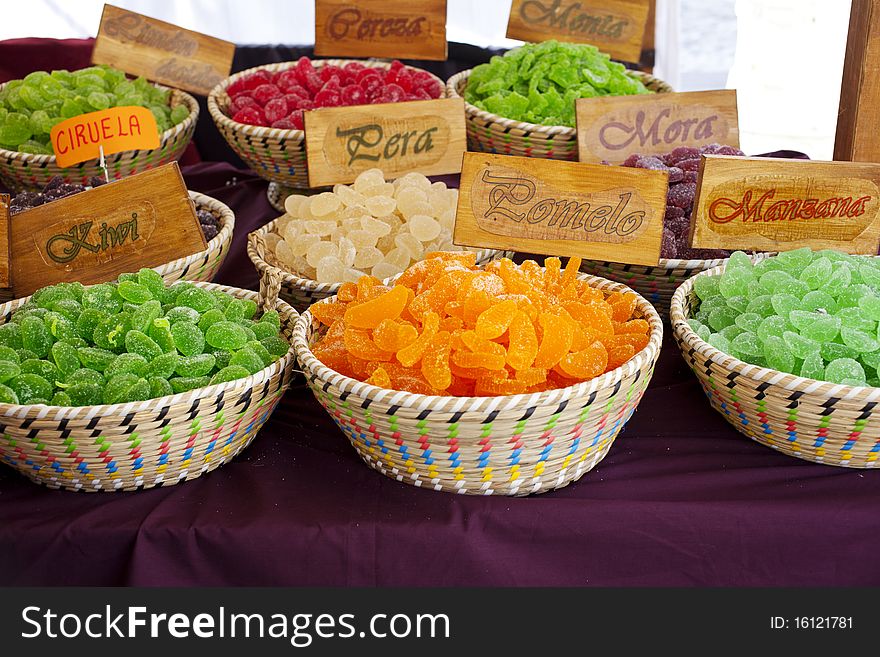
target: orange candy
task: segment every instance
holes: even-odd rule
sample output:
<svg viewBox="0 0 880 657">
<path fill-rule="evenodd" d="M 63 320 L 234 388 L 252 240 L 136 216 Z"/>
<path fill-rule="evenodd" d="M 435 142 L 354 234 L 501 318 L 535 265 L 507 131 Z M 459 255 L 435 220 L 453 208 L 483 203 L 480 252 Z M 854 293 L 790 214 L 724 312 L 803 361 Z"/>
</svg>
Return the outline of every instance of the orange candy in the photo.
<svg viewBox="0 0 880 657">
<path fill-rule="evenodd" d="M 330 329 L 313 347 L 314 356 L 341 373 L 381 387 L 420 394 L 466 396 L 493 396 L 540 392 L 589 380 L 625 363 L 649 343 L 650 323 L 633 315 L 639 297 L 629 292 L 606 295 L 577 276 L 581 260 L 572 257 L 564 268 L 559 258 L 548 258 L 543 269 L 532 260 L 518 266 L 506 258 L 477 269 L 473 252 L 435 253 L 406 270 L 391 289 L 370 277 L 340 286 L 336 300 L 312 306 L 312 316 Z"/>
</svg>

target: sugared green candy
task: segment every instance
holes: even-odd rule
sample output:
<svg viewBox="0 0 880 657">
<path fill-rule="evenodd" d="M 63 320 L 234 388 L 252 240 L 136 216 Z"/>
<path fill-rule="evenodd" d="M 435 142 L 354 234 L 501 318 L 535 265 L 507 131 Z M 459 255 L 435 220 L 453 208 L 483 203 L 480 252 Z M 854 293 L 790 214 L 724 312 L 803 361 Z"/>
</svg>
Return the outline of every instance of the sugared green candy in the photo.
<svg viewBox="0 0 880 657">
<path fill-rule="evenodd" d="M 73 72 L 59 70 L 48 73 L 44 71 L 33 72 L 22 79 L 10 81 L 0 92 L 0 147 L 35 154 L 53 154 L 49 137 L 53 127 L 68 118 L 112 107 L 134 105 L 148 108 L 155 116 L 159 134 L 183 121 L 190 113 L 185 105 L 169 106 L 170 92 L 156 87 L 143 78 L 128 80 L 122 71 L 106 66 L 93 66 Z"/>
<path fill-rule="evenodd" d="M 754 264 L 744 253 L 733 253 L 721 276 L 698 276 L 694 281 L 694 292 L 700 302 L 689 324 L 699 337 L 718 349 L 747 362 L 813 379 L 842 384 L 864 386 L 878 383 L 880 363 L 880 258 L 855 256 L 829 250 L 815 252 L 805 248 L 786 252 Z"/>
<path fill-rule="evenodd" d="M 123 274 L 118 284 L 105 283 L 86 288 L 77 283 L 64 283 L 39 290 L 0 329 L 0 403 L 77 406 L 136 402 L 243 378 L 255 374 L 288 353 L 290 346 L 280 334 L 281 321 L 277 311 L 268 311 L 255 320 L 258 304 L 216 291 L 208 291 L 184 281 L 167 288 L 159 274 L 146 268 L 135 274 Z M 868 339 L 853 325 L 850 340 Z"/>
<path fill-rule="evenodd" d="M 574 126 L 575 99 L 611 95 L 630 95 L 651 93 L 641 81 L 628 73 L 623 65 L 610 61 L 609 56 L 592 45 L 561 43 L 551 39 L 537 44 L 527 44 L 498 56 L 492 57 L 489 63 L 478 65 L 471 71 L 464 94 L 466 100 L 479 108 L 506 118 L 539 124 Z"/>
</svg>

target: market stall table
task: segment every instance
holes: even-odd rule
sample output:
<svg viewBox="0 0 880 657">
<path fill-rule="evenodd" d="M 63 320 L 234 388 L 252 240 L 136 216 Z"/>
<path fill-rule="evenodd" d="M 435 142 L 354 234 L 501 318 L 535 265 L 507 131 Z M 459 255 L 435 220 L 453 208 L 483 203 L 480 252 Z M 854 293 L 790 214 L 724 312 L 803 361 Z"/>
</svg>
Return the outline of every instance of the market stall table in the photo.
<svg viewBox="0 0 880 657">
<path fill-rule="evenodd" d="M 784 456 L 740 436 L 712 409 L 671 341 L 667 339 L 652 381 L 638 409 L 602 463 L 567 488 L 530 498 L 474 497 L 422 490 L 385 478 L 362 463 L 346 439 L 301 382 L 288 393 L 252 445 L 235 460 L 212 473 L 182 485 L 129 493 L 75 493 L 54 491 L 32 483 L 8 467 L 0 468 L 0 585 L 288 585 L 405 586 L 522 585 L 843 586 L 880 585 L 880 512 L 880 473 L 817 465 Z M 246 235 L 278 214 L 267 204 L 265 181 L 224 164 L 198 164 L 183 169 L 189 187 L 227 203 L 236 213 L 235 241 L 217 282 L 257 289 L 257 275 L 245 252 Z"/>
</svg>

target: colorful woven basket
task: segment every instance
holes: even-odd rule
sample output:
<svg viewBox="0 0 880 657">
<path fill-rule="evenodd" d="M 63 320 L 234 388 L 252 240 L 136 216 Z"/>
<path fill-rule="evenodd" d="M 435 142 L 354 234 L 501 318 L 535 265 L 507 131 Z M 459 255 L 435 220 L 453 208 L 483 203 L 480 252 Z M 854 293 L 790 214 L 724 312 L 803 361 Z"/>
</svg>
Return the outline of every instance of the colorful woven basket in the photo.
<svg viewBox="0 0 880 657">
<path fill-rule="evenodd" d="M 227 114 L 230 101 L 225 89 L 237 80 L 258 70 L 282 71 L 295 66 L 297 62 L 285 62 L 251 68 L 229 77 L 212 90 L 208 98 L 208 110 L 218 129 L 234 151 L 256 174 L 267 180 L 289 188 L 309 188 L 304 132 L 300 130 L 288 130 L 249 125 L 233 121 Z M 315 68 L 330 65 L 342 66 L 356 60 L 340 59 L 312 60 Z M 389 68 L 390 62 L 368 61 L 369 65 L 374 67 Z M 433 76 L 443 87 L 443 81 Z"/>
<path fill-rule="evenodd" d="M 195 478 L 224 464 L 248 446 L 272 412 L 294 376 L 294 354 L 292 350 L 280 360 L 250 377 L 153 400 L 121 404 L 70 408 L 41 405 L 20 405 L 0 404 L 0 461 L 11 466 L 34 481 L 55 488 L 90 491 L 132 490 L 171 485 Z M 201 288 L 227 292 L 239 298 L 256 300 L 264 308 L 274 308 L 281 314 L 283 334 L 290 340 L 297 315 L 290 306 L 277 298 L 273 301 L 249 291 L 206 283 L 196 283 Z M 13 312 L 28 300 L 20 299 L 0 306 L 0 323 L 8 322 Z"/>
<path fill-rule="evenodd" d="M 653 307 L 640 297 L 634 313 L 651 323 L 650 344 L 622 366 L 586 383 L 542 393 L 495 397 L 465 397 L 427 396 L 379 388 L 342 375 L 322 365 L 309 349 L 318 336 L 318 325 L 309 312 L 303 313 L 294 330 L 293 346 L 312 392 L 366 463 L 391 479 L 434 490 L 477 495 L 527 495 L 557 489 L 575 481 L 599 463 L 636 408 L 650 380 L 662 342 L 663 324 Z M 580 276 L 606 293 L 628 290 L 625 286 L 599 278 Z"/>
<path fill-rule="evenodd" d="M 266 245 L 266 235 L 273 231 L 277 218 L 248 235 L 247 253 L 257 270 L 262 275 L 269 273 L 279 276 L 281 283 L 280 297 L 301 313 L 312 304 L 335 294 L 342 283 L 327 284 L 304 278 L 282 269 L 272 256 Z M 484 249 L 477 252 L 477 264 L 483 264 L 512 254 L 507 252 L 490 249 Z"/>
<path fill-rule="evenodd" d="M 106 156 L 105 161 L 110 178 L 115 180 L 178 160 L 192 139 L 199 114 L 198 103 L 194 97 L 179 90 L 171 90 L 170 102 L 172 107 L 182 104 L 186 105 L 190 112 L 189 116 L 180 123 L 165 131 L 160 137 L 160 145 L 157 149 L 120 152 Z M 14 193 L 22 191 L 40 191 L 55 176 L 61 176 L 65 182 L 87 185 L 90 178 L 94 176 L 103 177 L 104 173 L 100 167 L 98 159 L 89 160 L 67 168 L 57 167 L 55 155 L 36 155 L 0 149 L 0 181 Z"/>
<path fill-rule="evenodd" d="M 505 118 L 480 109 L 465 101 L 466 126 L 469 150 L 518 156 L 576 161 L 578 157 L 577 132 L 575 128 L 566 126 L 551 126 L 528 123 Z M 463 97 L 471 70 L 465 70 L 451 77 L 446 84 L 447 96 L 451 98 Z M 627 71 L 630 75 L 642 81 L 648 89 L 658 93 L 664 93 L 674 91 L 666 82 L 640 71 Z"/>
<path fill-rule="evenodd" d="M 701 272 L 721 265 L 726 262 L 726 258 L 707 260 L 686 260 L 661 258 L 656 266 L 649 266 L 590 260 L 582 260 L 581 271 L 596 276 L 601 276 L 627 285 L 651 302 L 664 320 L 668 318 L 671 300 L 675 291 L 684 281 Z M 771 254 L 759 253 L 751 257 L 755 262 L 762 260 Z"/>
<path fill-rule="evenodd" d="M 880 388 L 856 387 L 812 380 L 746 363 L 716 349 L 701 339 L 686 322 L 700 302 L 693 291 L 694 277 L 682 283 L 673 296 L 670 313 L 674 337 L 688 366 L 693 370 L 712 406 L 737 430 L 751 439 L 789 455 L 817 463 L 858 468 L 876 468 L 880 451 L 880 416 L 876 410 L 880 397 Z M 716 276 L 723 273 L 724 267 L 715 267 L 697 276 Z"/>
</svg>

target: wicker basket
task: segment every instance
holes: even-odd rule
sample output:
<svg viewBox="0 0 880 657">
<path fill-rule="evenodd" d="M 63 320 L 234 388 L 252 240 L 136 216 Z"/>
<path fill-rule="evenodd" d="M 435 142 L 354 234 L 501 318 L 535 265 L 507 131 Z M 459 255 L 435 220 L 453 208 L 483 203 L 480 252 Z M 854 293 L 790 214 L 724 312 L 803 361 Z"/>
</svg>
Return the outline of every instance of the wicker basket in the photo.
<svg viewBox="0 0 880 657">
<path fill-rule="evenodd" d="M 172 107 L 182 104 L 186 105 L 191 113 L 180 123 L 165 131 L 160 137 L 160 145 L 157 149 L 119 152 L 105 157 L 107 171 L 111 179 L 117 180 L 142 171 L 160 166 L 179 159 L 193 137 L 199 113 L 198 103 L 193 96 L 178 90 L 172 90 L 170 100 Z M 14 193 L 22 191 L 40 191 L 55 176 L 60 176 L 68 183 L 88 184 L 88 180 L 94 176 L 103 177 L 104 173 L 97 159 L 85 161 L 70 167 L 57 167 L 55 155 L 36 155 L 0 149 L 0 181 Z"/>
<path fill-rule="evenodd" d="M 327 284 L 304 278 L 281 269 L 275 262 L 271 255 L 267 255 L 265 236 L 274 230 L 276 219 L 248 235 L 247 254 L 261 275 L 261 286 L 269 273 L 278 276 L 281 281 L 280 297 L 300 313 L 316 302 L 334 295 L 342 283 Z M 512 254 L 508 252 L 490 249 L 484 249 L 477 252 L 477 264 L 483 264 Z"/>
<path fill-rule="evenodd" d="M 225 89 L 237 80 L 258 70 L 282 71 L 295 66 L 297 62 L 285 62 L 251 68 L 229 77 L 212 90 L 208 98 L 208 109 L 219 131 L 239 157 L 258 175 L 267 180 L 288 188 L 309 188 L 304 133 L 300 130 L 288 130 L 248 125 L 234 121 L 226 114 L 230 101 Z M 326 65 L 342 66 L 357 60 L 339 59 L 312 60 L 316 69 Z M 368 61 L 368 65 L 379 68 L 390 68 L 390 62 Z M 434 76 L 442 88 L 443 82 Z"/>
<path fill-rule="evenodd" d="M 580 271 L 596 276 L 601 276 L 627 285 L 651 302 L 664 320 L 668 318 L 671 300 L 675 291 L 684 281 L 701 272 L 722 265 L 726 262 L 726 258 L 706 260 L 661 259 L 657 266 L 649 266 L 590 260 L 583 260 Z M 753 261 L 757 262 L 772 254 L 760 253 L 752 256 Z"/>
<path fill-rule="evenodd" d="M 875 418 L 875 408 L 880 400 L 880 388 L 856 387 L 817 381 L 746 363 L 716 349 L 698 337 L 687 322 L 699 301 L 693 291 L 694 277 L 684 282 L 673 295 L 670 312 L 674 337 L 688 366 L 694 371 L 711 404 L 735 429 L 754 440 L 789 455 L 817 463 L 858 468 L 876 468 L 880 447 L 880 417 Z M 698 275 L 703 276 L 721 275 L 724 268 L 716 267 Z"/>
<path fill-rule="evenodd" d="M 639 297 L 635 313 L 651 324 L 651 338 L 647 347 L 622 366 L 588 382 L 550 392 L 498 397 L 467 397 L 427 396 L 379 388 L 342 375 L 322 365 L 310 351 L 318 326 L 308 311 L 302 315 L 294 330 L 293 345 L 307 381 L 314 394 L 368 465 L 389 477 L 409 484 L 450 492 L 480 495 L 528 495 L 564 487 L 593 468 L 603 457 L 636 408 L 650 380 L 662 342 L 662 322 L 650 303 Z M 580 276 L 607 293 L 628 290 L 625 286 L 599 278 Z"/>
<path fill-rule="evenodd" d="M 294 354 L 291 349 L 282 359 L 250 377 L 144 402 L 71 408 L 40 405 L 20 405 L 0 404 L 3 428 L 0 444 L 0 459 L 34 481 L 55 488 L 90 491 L 130 490 L 171 485 L 200 476 L 232 459 L 250 443 L 272 412 L 294 376 Z M 280 299 L 268 303 L 254 292 L 207 283 L 197 283 L 204 289 L 225 291 L 239 298 L 257 300 L 262 306 L 276 308 L 282 317 L 282 331 L 289 340 L 298 314 Z M 20 299 L 0 306 L 0 323 L 8 322 L 13 312 L 28 299 Z"/>
<path fill-rule="evenodd" d="M 519 156 L 576 161 L 578 157 L 577 132 L 575 128 L 566 126 L 551 126 L 528 123 L 505 118 L 480 109 L 465 101 L 466 126 L 469 150 Z M 451 77 L 446 84 L 447 96 L 453 98 L 463 97 L 471 70 L 465 70 Z M 672 88 L 665 82 L 641 71 L 628 71 L 629 74 L 643 82 L 647 88 L 658 93 L 672 92 Z"/>
</svg>

